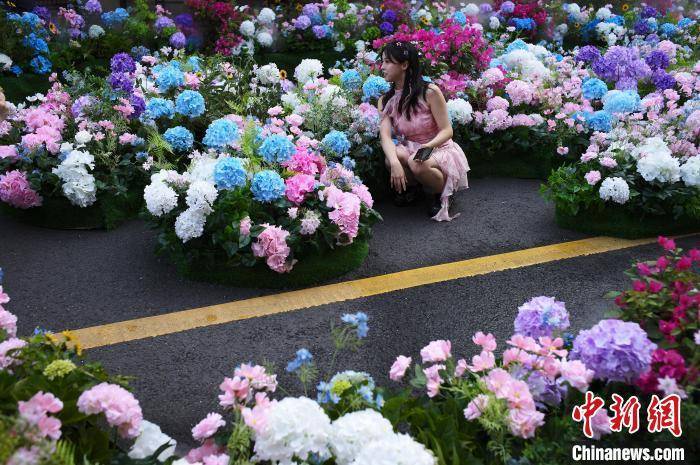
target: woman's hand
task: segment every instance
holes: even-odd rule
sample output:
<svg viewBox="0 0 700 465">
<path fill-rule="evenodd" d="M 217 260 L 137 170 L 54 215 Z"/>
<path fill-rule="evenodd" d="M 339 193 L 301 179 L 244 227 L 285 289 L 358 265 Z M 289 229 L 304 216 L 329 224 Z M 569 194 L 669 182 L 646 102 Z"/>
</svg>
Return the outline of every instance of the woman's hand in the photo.
<svg viewBox="0 0 700 465">
<path fill-rule="evenodd" d="M 405 173 L 403 167 L 400 162 L 397 161 L 391 164 L 390 184 L 393 189 L 400 193 L 404 192 L 406 189 L 406 182 L 407 184 Z"/>
</svg>

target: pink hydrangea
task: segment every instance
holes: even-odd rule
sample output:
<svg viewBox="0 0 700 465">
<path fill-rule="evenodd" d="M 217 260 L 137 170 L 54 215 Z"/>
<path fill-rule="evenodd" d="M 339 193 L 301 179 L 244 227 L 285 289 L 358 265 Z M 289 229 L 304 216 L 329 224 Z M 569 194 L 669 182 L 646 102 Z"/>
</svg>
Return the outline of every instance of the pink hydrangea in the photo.
<svg viewBox="0 0 700 465">
<path fill-rule="evenodd" d="M 289 232 L 280 227 L 263 224 L 265 228 L 252 245 L 253 254 L 257 257 L 265 257 L 267 265 L 274 271 L 279 273 L 290 272 L 295 262 L 288 262 L 287 259 L 291 251 L 285 240 L 289 236 Z"/>
<path fill-rule="evenodd" d="M 510 106 L 509 102 L 505 99 L 499 96 L 491 97 L 487 102 L 486 107 L 489 112 L 496 110 L 507 110 Z"/>
<path fill-rule="evenodd" d="M 412 362 L 412 358 L 401 355 L 399 355 L 391 367 L 389 376 L 391 380 L 399 382 L 404 376 L 406 371 Z"/>
<path fill-rule="evenodd" d="M 601 175 L 600 171 L 596 170 L 592 170 L 587 173 L 586 173 L 584 177 L 588 184 L 590 185 L 594 185 L 598 183 L 601 179 Z"/>
<path fill-rule="evenodd" d="M 345 234 L 350 242 L 357 236 L 359 229 L 359 221 L 361 209 L 361 202 L 359 197 L 352 193 L 344 192 L 331 184 L 318 194 L 320 198 L 325 199 L 327 207 L 334 209 L 328 215 L 330 220 L 338 226 L 341 234 Z"/>
<path fill-rule="evenodd" d="M 358 196 L 362 202 L 369 208 L 373 208 L 373 199 L 371 194 L 369 190 L 366 185 L 362 184 L 353 184 L 352 189 L 352 193 Z"/>
<path fill-rule="evenodd" d="M 502 70 L 498 68 L 489 68 L 482 74 L 481 78 L 485 86 L 489 86 L 498 83 L 504 79 L 505 77 Z"/>
<path fill-rule="evenodd" d="M 217 413 L 210 413 L 194 427 L 192 429 L 192 438 L 200 442 L 211 437 L 222 427 L 226 424 L 221 415 Z"/>
<path fill-rule="evenodd" d="M 517 114 L 512 116 L 511 123 L 512 126 L 515 127 L 519 126 L 532 127 L 537 125 L 537 121 L 529 115 L 525 114 Z"/>
<path fill-rule="evenodd" d="M 606 156 L 606 157 L 601 158 L 599 162 L 603 166 L 607 168 L 614 168 L 618 165 L 615 159 L 611 157 Z"/>
<path fill-rule="evenodd" d="M 50 126 L 42 126 L 36 130 L 36 132 L 24 135 L 21 141 L 24 147 L 31 151 L 39 148 L 43 143 L 49 152 L 56 155 L 60 150 L 61 134 L 59 130 Z"/>
<path fill-rule="evenodd" d="M 604 408 L 600 408 L 591 418 L 591 424 L 593 435 L 593 439 L 597 440 L 604 435 L 612 433 L 611 426 L 611 417 L 609 417 L 607 410 Z"/>
<path fill-rule="evenodd" d="M 31 424 L 36 426 L 39 430 L 40 437 L 48 437 L 55 440 L 59 439 L 61 435 L 61 422 L 57 418 L 48 416 L 49 413 L 59 413 L 63 408 L 63 403 L 51 393 L 46 393 L 40 391 L 27 401 L 22 401 L 18 402 L 18 410 L 21 416 Z"/>
<path fill-rule="evenodd" d="M 534 95 L 534 89 L 532 85 L 526 82 L 519 80 L 514 80 L 506 85 L 505 89 L 513 105 L 528 104 L 532 103 Z"/>
<path fill-rule="evenodd" d="M 17 170 L 12 170 L 0 176 L 0 200 L 16 208 L 24 209 L 41 206 L 42 202 L 41 196 L 35 191 L 31 187 L 24 172 Z"/>
<path fill-rule="evenodd" d="M 496 109 L 489 112 L 484 115 L 484 125 L 485 123 L 484 131 L 487 133 L 492 133 L 498 130 L 504 130 L 509 128 L 512 123 L 512 119 L 507 110 L 501 109 Z"/>
<path fill-rule="evenodd" d="M 15 159 L 19 157 L 17 151 L 16 146 L 12 145 L 0 145 L 0 159 L 7 158 L 11 158 Z"/>
<path fill-rule="evenodd" d="M 114 384 L 103 382 L 82 393 L 77 402 L 78 411 L 88 415 L 104 414 L 109 425 L 117 428 L 120 435 L 125 438 L 136 438 L 140 432 L 140 428 L 143 417 L 139 403 L 131 393 L 122 387 Z"/>
<path fill-rule="evenodd" d="M 245 236 L 250 235 L 250 232 L 252 224 L 251 220 L 249 216 L 247 216 L 241 220 L 239 226 L 239 231 L 240 235 Z"/>
<path fill-rule="evenodd" d="M 325 163 L 321 157 L 313 153 L 308 151 L 308 149 L 301 147 L 297 147 L 297 150 L 288 161 L 281 164 L 291 171 L 311 175 L 315 175 L 321 172 L 325 167 Z"/>
<path fill-rule="evenodd" d="M 442 362 L 451 357 L 451 342 L 448 340 L 436 340 L 431 342 L 420 351 L 423 363 L 434 362 Z"/>
<path fill-rule="evenodd" d="M 485 410 L 488 406 L 489 398 L 486 394 L 480 394 L 469 402 L 468 406 L 464 409 L 464 415 L 467 420 L 473 420 L 481 416 L 481 415 Z"/>
<path fill-rule="evenodd" d="M 314 176 L 300 173 L 293 176 L 285 180 L 285 195 L 289 201 L 297 205 L 301 204 L 304 200 L 306 194 L 314 191 L 316 182 Z"/>
</svg>

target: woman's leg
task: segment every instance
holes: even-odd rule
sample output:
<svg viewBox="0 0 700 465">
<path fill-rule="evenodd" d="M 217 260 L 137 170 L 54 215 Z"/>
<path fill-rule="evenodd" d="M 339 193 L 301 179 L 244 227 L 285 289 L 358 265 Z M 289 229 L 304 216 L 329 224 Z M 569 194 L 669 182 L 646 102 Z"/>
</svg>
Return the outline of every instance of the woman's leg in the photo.
<svg viewBox="0 0 700 465">
<path fill-rule="evenodd" d="M 409 168 L 417 180 L 422 184 L 430 188 L 434 193 L 439 194 L 443 191 L 446 179 L 435 160 L 429 159 L 423 162 L 418 162 L 411 159 L 408 162 Z"/>
<path fill-rule="evenodd" d="M 402 165 L 407 181 L 407 185 L 414 185 L 418 183 L 410 168 L 409 167 L 409 163 L 410 153 L 406 147 L 402 145 L 396 145 L 396 151 L 397 157 Z M 389 170 L 390 169 L 389 162 L 385 157 L 385 164 Z"/>
</svg>

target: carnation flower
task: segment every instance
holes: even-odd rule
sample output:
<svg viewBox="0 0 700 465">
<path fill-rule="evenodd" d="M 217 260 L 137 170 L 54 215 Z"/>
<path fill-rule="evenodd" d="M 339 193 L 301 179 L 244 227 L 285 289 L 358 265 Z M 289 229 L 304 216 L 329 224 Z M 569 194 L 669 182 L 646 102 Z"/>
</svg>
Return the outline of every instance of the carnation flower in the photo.
<svg viewBox="0 0 700 465">
<path fill-rule="evenodd" d="M 210 413 L 194 427 L 192 429 L 192 435 L 194 439 L 200 442 L 211 437 L 222 427 L 226 424 L 221 415 L 217 413 Z"/>
<path fill-rule="evenodd" d="M 628 184 L 623 178 L 617 177 L 607 177 L 601 184 L 599 191 L 600 198 L 605 201 L 610 200 L 619 204 L 624 204 L 629 200 L 630 190 Z"/>
<path fill-rule="evenodd" d="M 589 330 L 581 331 L 574 341 L 570 355 L 572 359 L 582 361 L 588 368 L 593 370 L 597 379 L 630 383 L 636 379 L 650 368 L 652 352 L 656 349 L 656 345 L 649 340 L 646 333 L 640 328 L 639 324 L 612 319 L 606 319 L 599 322 Z"/>
<path fill-rule="evenodd" d="M 305 397 L 296 398 L 292 397 L 287 397 L 271 405 L 266 413 L 266 420 L 264 428 L 254 434 L 255 443 L 254 447 L 255 455 L 255 460 L 289 463 L 295 458 L 306 461 L 312 454 L 323 459 L 330 457 L 328 445 L 332 433 L 331 422 L 321 407 L 314 401 Z"/>
<path fill-rule="evenodd" d="M 120 386 L 103 382 L 83 392 L 77 400 L 77 407 L 80 412 L 89 415 L 94 415 L 104 413 L 109 426 L 117 427 L 120 435 L 125 438 L 134 438 L 138 436 L 142 420 L 142 412 L 139 403 L 130 392 Z"/>
</svg>

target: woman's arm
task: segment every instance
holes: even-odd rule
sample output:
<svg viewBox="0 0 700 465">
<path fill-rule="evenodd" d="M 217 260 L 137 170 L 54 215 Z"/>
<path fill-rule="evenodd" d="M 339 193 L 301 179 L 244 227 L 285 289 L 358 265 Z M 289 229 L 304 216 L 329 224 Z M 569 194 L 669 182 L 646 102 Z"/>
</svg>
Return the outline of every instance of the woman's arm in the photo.
<svg viewBox="0 0 700 465">
<path fill-rule="evenodd" d="M 435 148 L 447 142 L 453 135 L 453 131 L 448 113 L 445 99 L 442 93 L 438 87 L 430 84 L 426 93 L 426 100 L 430 108 L 432 114 L 438 126 L 439 131 L 434 138 L 422 146 Z"/>
<path fill-rule="evenodd" d="M 400 193 L 406 190 L 407 182 L 406 175 L 396 152 L 396 146 L 393 141 L 391 135 L 392 131 L 390 117 L 382 117 L 380 124 L 380 140 L 383 151 L 390 167 L 390 184 L 393 189 Z M 378 100 L 378 108 L 381 113 L 383 106 L 383 97 Z"/>
</svg>

